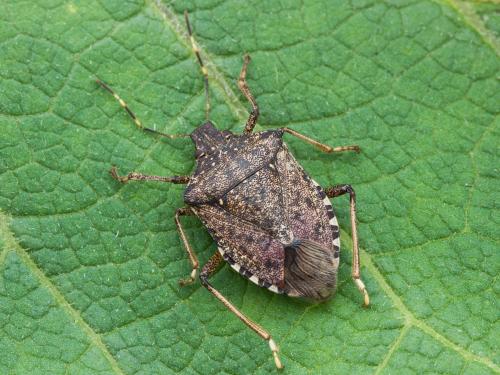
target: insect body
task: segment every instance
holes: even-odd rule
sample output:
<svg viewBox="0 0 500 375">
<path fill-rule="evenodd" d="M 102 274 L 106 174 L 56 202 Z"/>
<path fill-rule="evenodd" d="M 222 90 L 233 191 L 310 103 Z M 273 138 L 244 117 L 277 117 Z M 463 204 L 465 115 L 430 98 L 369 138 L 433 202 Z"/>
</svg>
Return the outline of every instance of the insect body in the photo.
<svg viewBox="0 0 500 375">
<path fill-rule="evenodd" d="M 282 139 L 284 131 L 278 130 L 242 135 L 223 135 L 209 121 L 193 132 L 192 136 L 198 150 L 203 149 L 206 156 L 198 160 L 197 168 L 188 185 L 184 195 L 184 200 L 202 221 L 217 242 L 219 253 L 237 271 L 255 283 L 274 292 L 320 300 L 328 298 L 334 289 L 339 252 L 339 229 L 329 201 L 323 189 L 309 178 L 288 151 Z"/>
<path fill-rule="evenodd" d="M 240 318 L 246 325 L 268 342 L 278 368 L 282 367 L 278 354 L 278 347 L 267 331 L 248 318 L 210 284 L 209 279 L 224 261 L 249 280 L 273 292 L 320 301 L 329 298 L 335 290 L 339 260 L 339 227 L 329 199 L 344 194 L 350 195 L 353 242 L 353 264 L 352 277 L 364 297 L 364 305 L 370 304 L 368 294 L 361 279 L 355 213 L 355 194 L 350 185 L 338 185 L 324 189 L 310 178 L 292 156 L 283 140 L 283 135 L 287 133 L 318 147 L 324 152 L 359 151 L 358 146 L 347 146 L 331 148 L 288 128 L 252 133 L 259 114 L 258 106 L 246 83 L 246 73 L 250 57 L 246 55 L 238 83 L 241 90 L 252 105 L 252 111 L 247 121 L 243 135 L 217 130 L 209 120 L 210 107 L 207 72 L 193 38 L 186 12 L 185 18 L 192 45 L 205 78 L 206 106 L 207 121 L 190 134 L 196 148 L 196 170 L 192 176 L 149 176 L 134 172 L 124 176 L 119 176 L 115 167 L 110 170 L 114 178 L 124 183 L 130 180 L 151 180 L 187 184 L 183 198 L 187 206 L 176 210 L 175 222 L 192 265 L 192 271 L 189 278 L 180 281 L 181 285 L 192 283 L 196 277 L 199 263 L 180 222 L 180 215 L 195 215 L 199 217 L 216 242 L 219 249 L 202 268 L 200 275 L 201 283 L 230 310 Z M 111 88 L 98 79 L 100 85 L 113 94 L 140 128 L 163 136 L 174 137 L 145 128 L 128 106 Z"/>
</svg>

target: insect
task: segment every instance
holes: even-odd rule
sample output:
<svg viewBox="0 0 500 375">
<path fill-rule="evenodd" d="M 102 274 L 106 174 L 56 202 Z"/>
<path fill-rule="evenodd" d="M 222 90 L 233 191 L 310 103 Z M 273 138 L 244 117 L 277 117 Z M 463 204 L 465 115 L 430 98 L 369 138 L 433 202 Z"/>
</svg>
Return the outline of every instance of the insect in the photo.
<svg viewBox="0 0 500 375">
<path fill-rule="evenodd" d="M 210 283 L 209 279 L 225 261 L 245 278 L 276 293 L 323 302 L 332 295 L 336 287 L 340 247 L 338 223 L 329 199 L 349 193 L 353 248 L 352 278 L 363 296 L 365 306 L 369 305 L 369 296 L 361 277 L 356 221 L 356 194 L 350 185 L 337 185 L 324 189 L 308 176 L 292 156 L 283 140 L 283 135 L 287 133 L 328 153 L 359 150 L 359 146 L 343 146 L 333 148 L 286 127 L 254 133 L 253 130 L 259 116 L 259 108 L 247 84 L 246 77 L 250 57 L 246 54 L 238 82 L 238 87 L 253 107 L 242 134 L 217 130 L 209 119 L 210 105 L 208 71 L 203 62 L 190 25 L 187 12 L 184 16 L 191 45 L 203 75 L 206 101 L 205 110 L 206 121 L 189 135 L 195 145 L 196 168 L 193 175 L 165 177 L 132 172 L 122 177 L 114 166 L 110 169 L 111 177 L 122 183 L 134 180 L 148 180 L 187 185 L 184 194 L 185 207 L 177 209 L 174 220 L 192 267 L 189 278 L 180 280 L 181 286 L 195 282 L 199 267 L 197 256 L 187 237 L 180 220 L 184 215 L 197 215 L 217 244 L 218 250 L 202 268 L 199 277 L 202 285 L 250 328 L 269 344 L 277 368 L 282 368 L 278 346 L 267 331 L 240 311 Z M 139 129 L 174 139 L 181 135 L 170 135 L 145 127 L 131 109 L 106 83 L 97 78 L 97 83 L 113 95 Z"/>
</svg>

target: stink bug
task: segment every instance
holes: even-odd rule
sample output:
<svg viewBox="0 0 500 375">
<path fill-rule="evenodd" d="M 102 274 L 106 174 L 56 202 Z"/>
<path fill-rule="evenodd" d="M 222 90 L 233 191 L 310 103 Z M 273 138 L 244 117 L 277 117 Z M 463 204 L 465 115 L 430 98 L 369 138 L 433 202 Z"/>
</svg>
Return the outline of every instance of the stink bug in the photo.
<svg viewBox="0 0 500 375">
<path fill-rule="evenodd" d="M 369 305 L 368 293 L 360 277 L 360 265 L 356 224 L 355 193 L 350 185 L 337 185 L 324 189 L 309 177 L 292 156 L 283 140 L 283 135 L 287 133 L 317 147 L 324 152 L 359 151 L 358 146 L 330 147 L 288 128 L 252 133 L 259 115 L 259 108 L 247 85 L 246 76 L 250 57 L 246 54 L 237 85 L 253 107 L 242 134 L 217 130 L 209 119 L 210 108 L 208 74 L 193 36 L 186 11 L 185 20 L 192 47 L 203 74 L 206 100 L 206 122 L 193 131 L 190 136 L 195 145 L 196 170 L 192 176 L 175 176 L 171 177 L 153 176 L 133 172 L 121 177 L 114 166 L 110 171 L 113 178 L 123 183 L 133 180 L 150 180 L 183 184 L 188 184 L 184 193 L 185 207 L 176 210 L 175 223 L 192 265 L 190 277 L 179 281 L 181 285 L 192 283 L 196 277 L 199 264 L 196 254 L 189 242 L 180 221 L 182 215 L 196 215 L 203 223 L 217 244 L 218 250 L 202 268 L 199 277 L 202 285 L 207 289 L 251 329 L 268 342 L 277 367 L 282 368 L 278 353 L 278 347 L 266 330 L 248 318 L 210 284 L 209 277 L 215 273 L 224 260 L 235 270 L 254 283 L 276 293 L 323 302 L 335 291 L 339 261 L 339 227 L 329 199 L 349 193 L 353 246 L 352 278 L 364 298 L 364 305 Z M 113 95 L 140 129 L 172 138 L 177 136 L 160 133 L 144 126 L 128 106 L 108 85 L 97 78 L 98 83 Z"/>
</svg>

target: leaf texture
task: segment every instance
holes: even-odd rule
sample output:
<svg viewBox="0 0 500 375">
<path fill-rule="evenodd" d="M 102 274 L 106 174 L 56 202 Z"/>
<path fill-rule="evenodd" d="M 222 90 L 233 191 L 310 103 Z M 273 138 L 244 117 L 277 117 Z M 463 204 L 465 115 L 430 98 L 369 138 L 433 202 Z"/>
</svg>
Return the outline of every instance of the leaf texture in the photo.
<svg viewBox="0 0 500 375">
<path fill-rule="evenodd" d="M 279 344 L 288 374 L 500 374 L 499 273 L 499 82 L 498 3 L 444 1 L 206 1 L 202 2 L 11 0 L 0 5 L 0 374 L 264 374 L 275 370 L 268 347 L 197 283 L 181 289 L 177 281 L 190 273 L 190 267 L 172 218 L 176 208 L 183 206 L 182 185 L 151 183 L 118 184 L 107 175 L 111 165 L 117 165 L 122 173 L 134 170 L 157 175 L 189 175 L 194 168 L 193 147 L 188 138 L 162 139 L 140 132 L 114 99 L 94 82 L 96 76 L 109 84 L 125 99 L 146 126 L 171 134 L 189 133 L 204 120 L 203 81 L 186 35 L 182 12 L 187 9 L 210 76 L 212 119 L 219 129 L 242 131 L 250 107 L 235 85 L 245 51 L 253 57 L 247 79 L 261 110 L 258 130 L 287 126 L 332 146 L 359 144 L 363 153 L 326 155 L 292 137 L 286 139 L 296 158 L 321 186 L 350 182 L 357 192 L 362 274 L 373 301 L 370 309 L 361 309 L 361 297 L 350 278 L 350 228 L 348 200 L 340 197 L 333 201 L 342 230 L 342 253 L 337 296 L 325 304 L 313 305 L 271 293 L 250 283 L 225 266 L 212 283 L 247 315 L 269 330 Z M 216 250 L 212 241 L 196 218 L 181 219 L 202 263 Z"/>
</svg>

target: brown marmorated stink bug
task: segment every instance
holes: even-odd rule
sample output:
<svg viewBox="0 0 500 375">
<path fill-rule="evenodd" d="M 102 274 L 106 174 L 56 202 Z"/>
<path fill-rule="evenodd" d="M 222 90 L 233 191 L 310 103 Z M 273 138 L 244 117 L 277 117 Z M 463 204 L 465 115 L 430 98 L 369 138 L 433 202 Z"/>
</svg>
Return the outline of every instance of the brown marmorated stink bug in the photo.
<svg viewBox="0 0 500 375">
<path fill-rule="evenodd" d="M 360 277 L 360 268 L 355 209 L 355 193 L 350 185 L 337 185 L 324 189 L 309 177 L 292 156 L 282 138 L 287 133 L 315 146 L 324 152 L 359 151 L 358 146 L 330 147 L 288 128 L 252 133 L 259 114 L 259 108 L 246 83 L 246 74 L 250 57 L 246 54 L 237 85 L 253 107 L 242 134 L 217 130 L 209 119 L 210 105 L 208 83 L 208 72 L 201 59 L 200 52 L 194 39 L 186 11 L 185 20 L 192 47 L 203 74 L 206 100 L 206 122 L 189 134 L 196 147 L 196 170 L 192 176 L 175 176 L 171 177 L 153 176 L 133 172 L 121 177 L 114 166 L 110 171 L 113 178 L 123 183 L 133 180 L 150 180 L 187 185 L 184 195 L 185 207 L 176 210 L 175 223 L 192 265 L 192 271 L 188 279 L 180 280 L 181 285 L 190 284 L 195 280 L 199 266 L 197 257 L 187 238 L 180 221 L 180 216 L 195 215 L 201 220 L 217 244 L 218 250 L 202 268 L 199 277 L 202 285 L 207 289 L 251 329 L 268 342 L 277 367 L 283 368 L 278 355 L 278 347 L 268 332 L 243 314 L 209 282 L 209 277 L 215 273 L 224 260 L 235 270 L 254 283 L 276 293 L 318 301 L 329 299 L 335 290 L 339 260 L 339 226 L 329 199 L 349 193 L 353 248 L 352 278 L 363 296 L 365 306 L 369 305 L 368 293 Z M 97 78 L 98 83 L 113 95 L 140 129 L 171 138 L 180 136 L 163 134 L 145 127 L 127 105 L 108 85 Z"/>
</svg>

